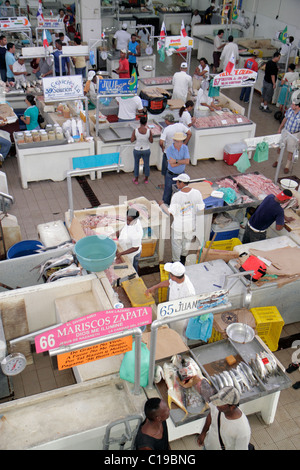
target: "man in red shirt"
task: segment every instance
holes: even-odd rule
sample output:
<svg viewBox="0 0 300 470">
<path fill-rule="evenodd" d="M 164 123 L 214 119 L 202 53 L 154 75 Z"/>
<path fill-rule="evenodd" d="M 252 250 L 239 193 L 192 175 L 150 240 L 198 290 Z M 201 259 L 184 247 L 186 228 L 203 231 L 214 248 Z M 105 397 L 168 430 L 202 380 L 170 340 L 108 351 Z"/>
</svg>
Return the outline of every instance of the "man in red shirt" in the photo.
<svg viewBox="0 0 300 470">
<path fill-rule="evenodd" d="M 120 79 L 128 79 L 130 78 L 129 67 L 129 62 L 126 56 L 127 52 L 124 48 L 120 52 L 119 68 L 113 71 L 116 73 L 118 73 Z"/>
<path fill-rule="evenodd" d="M 253 50 L 252 56 L 245 61 L 244 68 L 247 69 L 254 70 L 252 71 L 258 72 L 258 65 L 256 61 L 257 53 Z M 249 103 L 249 99 L 251 90 L 251 87 L 243 87 L 241 91 L 240 98 L 240 100 L 246 102 L 244 103 Z"/>
</svg>

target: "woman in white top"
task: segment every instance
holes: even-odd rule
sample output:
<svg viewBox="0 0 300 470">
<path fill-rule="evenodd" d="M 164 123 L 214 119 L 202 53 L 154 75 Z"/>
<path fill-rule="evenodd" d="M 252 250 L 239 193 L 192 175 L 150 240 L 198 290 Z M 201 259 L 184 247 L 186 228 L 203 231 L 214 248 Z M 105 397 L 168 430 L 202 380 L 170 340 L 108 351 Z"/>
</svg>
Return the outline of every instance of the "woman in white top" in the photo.
<svg viewBox="0 0 300 470">
<path fill-rule="evenodd" d="M 120 245 L 123 251 L 117 252 L 116 258 L 119 259 L 124 255 L 127 255 L 133 265 L 134 269 L 138 272 L 138 263 L 141 253 L 143 233 L 143 229 L 141 223 L 139 219 L 139 211 L 133 208 L 129 208 L 127 211 L 127 217 L 126 224 L 121 231 L 116 234 Z"/>
<path fill-rule="evenodd" d="M 179 113 L 179 122 L 184 124 L 185 126 L 190 127 L 192 126 L 192 119 L 191 114 L 190 114 L 194 107 L 194 103 L 192 100 L 188 100 L 185 104 L 185 105 L 180 108 Z"/>
<path fill-rule="evenodd" d="M 135 147 L 133 153 L 135 162 L 134 163 L 134 176 L 133 183 L 138 185 L 139 167 L 139 163 L 141 158 L 143 159 L 144 167 L 143 171 L 145 176 L 144 181 L 147 185 L 150 172 L 150 167 L 149 163 L 150 159 L 150 146 L 149 144 L 153 142 L 153 136 L 151 130 L 146 126 L 147 122 L 147 117 L 143 115 L 140 119 L 140 127 L 134 130 L 131 137 L 131 142 L 136 142 Z"/>
<path fill-rule="evenodd" d="M 200 57 L 199 65 L 196 67 L 193 78 L 193 89 L 199 90 L 200 86 L 203 81 L 209 81 L 209 74 L 210 72 L 208 62 L 206 58 L 202 57 L 201 59 Z"/>
</svg>

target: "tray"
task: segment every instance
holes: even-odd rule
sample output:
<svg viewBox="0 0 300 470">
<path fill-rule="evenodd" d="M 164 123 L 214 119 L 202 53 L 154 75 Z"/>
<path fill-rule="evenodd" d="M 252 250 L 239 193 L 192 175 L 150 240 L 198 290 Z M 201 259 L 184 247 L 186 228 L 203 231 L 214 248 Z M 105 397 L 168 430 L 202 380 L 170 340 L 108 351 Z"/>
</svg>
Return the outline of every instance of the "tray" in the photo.
<svg viewBox="0 0 300 470">
<path fill-rule="evenodd" d="M 60 145 L 64 145 L 68 143 L 68 140 L 65 138 L 61 140 L 51 140 L 45 141 L 35 142 L 20 144 L 18 143 L 16 144 L 20 150 L 25 149 L 35 148 L 44 147 L 55 146 Z M 15 142 L 17 142 L 16 137 L 15 132 L 14 135 Z"/>
</svg>

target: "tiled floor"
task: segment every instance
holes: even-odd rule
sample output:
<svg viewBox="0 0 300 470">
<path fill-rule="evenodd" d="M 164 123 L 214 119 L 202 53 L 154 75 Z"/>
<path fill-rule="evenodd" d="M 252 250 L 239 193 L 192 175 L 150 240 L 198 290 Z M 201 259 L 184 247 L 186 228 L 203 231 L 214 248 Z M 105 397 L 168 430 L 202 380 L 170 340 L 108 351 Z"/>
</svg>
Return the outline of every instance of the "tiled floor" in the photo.
<svg viewBox="0 0 300 470">
<path fill-rule="evenodd" d="M 37 224 L 58 220 L 64 220 L 64 215 L 68 208 L 67 181 L 57 182 L 48 181 L 29 183 L 29 188 L 25 190 L 21 187 L 16 156 L 6 158 L 2 169 L 7 175 L 9 193 L 13 196 L 15 201 L 9 212 L 17 217 L 23 239 L 37 239 Z M 300 449 L 300 392 L 291 388 L 281 393 L 278 410 L 275 421 L 272 425 L 268 426 L 263 423 L 259 415 L 254 415 L 249 417 L 252 433 L 252 441 L 258 449 Z M 162 198 L 162 191 L 158 185 L 163 183 L 163 178 L 158 170 L 151 168 L 150 181 L 148 185 L 141 184 L 137 186 L 132 184 L 132 174 L 124 173 L 105 173 L 101 180 L 89 181 L 91 187 L 101 203 L 117 204 L 120 196 L 126 195 L 128 199 L 141 196 L 158 201 Z M 21 374 L 14 382 L 16 396 L 26 396 L 69 384 L 74 382 L 73 374 L 68 371 L 62 373 L 53 368 L 48 356 L 36 355 L 35 364 L 26 368 L 26 373 Z M 187 171 L 192 178 L 204 177 L 210 178 L 239 173 L 234 166 L 229 166 L 222 161 L 204 160 L 199 162 L 196 166 L 190 166 Z M 279 122 L 274 119 L 273 114 L 269 115 L 258 110 L 260 99 L 259 94 L 254 94 L 251 118 L 257 125 L 256 136 L 274 134 L 278 131 Z M 273 180 L 275 173 L 272 164 L 276 157 L 273 149 L 270 153 L 269 161 L 262 163 L 256 163 L 252 161 L 250 171 L 258 171 Z M 167 75 L 177 70 L 181 60 L 178 56 L 172 56 L 163 64 L 157 59 L 157 75 Z M 78 183 L 74 180 L 73 185 L 74 209 L 81 209 L 89 207 L 89 202 Z M 172 449 L 196 449 L 193 435 L 172 443 Z M 275 353 L 285 367 L 291 362 L 291 356 L 295 349 L 285 349 Z M 300 323 L 285 326 L 281 336 L 288 336 L 300 332 Z M 157 282 L 160 274 L 155 273 L 144 277 L 145 284 L 149 286 Z M 225 94 L 238 101 L 239 89 L 225 90 Z M 170 244 L 166 242 L 165 262 L 170 260 Z M 291 377 L 293 381 L 300 380 L 300 374 L 298 370 Z M 299 175 L 299 161 L 294 167 L 293 174 Z M 193 56 L 191 70 L 195 70 L 197 62 Z M 279 176 L 284 176 L 282 171 Z"/>
</svg>

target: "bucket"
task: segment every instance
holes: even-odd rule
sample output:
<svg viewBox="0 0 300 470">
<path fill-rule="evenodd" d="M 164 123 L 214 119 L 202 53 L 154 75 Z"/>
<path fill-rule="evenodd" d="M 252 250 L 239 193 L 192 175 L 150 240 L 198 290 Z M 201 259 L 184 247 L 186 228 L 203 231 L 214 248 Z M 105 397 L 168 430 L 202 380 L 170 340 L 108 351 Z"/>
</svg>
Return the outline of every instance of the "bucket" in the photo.
<svg viewBox="0 0 300 470">
<path fill-rule="evenodd" d="M 7 252 L 7 259 L 10 259 L 17 258 L 34 254 L 41 248 L 44 246 L 40 241 L 34 240 L 26 240 L 17 243 L 10 247 L 8 251 Z"/>
<path fill-rule="evenodd" d="M 87 270 L 92 272 L 96 272 L 103 271 L 109 267 L 110 267 L 114 260 L 117 248 L 116 243 L 111 239 L 107 237 L 103 236 L 88 236 L 79 240 L 75 245 L 74 250 L 78 260 L 82 267 Z"/>
</svg>

